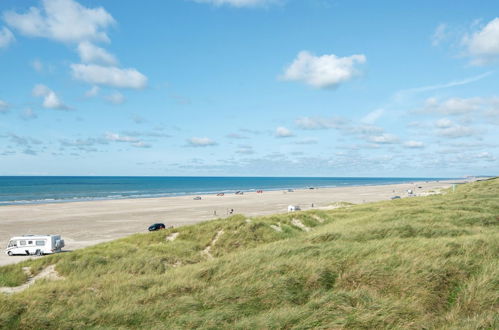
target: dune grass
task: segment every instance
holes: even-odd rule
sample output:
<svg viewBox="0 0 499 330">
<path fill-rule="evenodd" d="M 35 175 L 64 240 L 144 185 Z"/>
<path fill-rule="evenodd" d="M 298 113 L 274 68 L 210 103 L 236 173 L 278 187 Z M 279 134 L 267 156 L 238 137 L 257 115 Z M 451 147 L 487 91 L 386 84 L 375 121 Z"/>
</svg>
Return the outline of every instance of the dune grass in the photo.
<svg viewBox="0 0 499 330">
<path fill-rule="evenodd" d="M 318 210 L 247 219 L 241 215 L 153 233 L 139 234 L 69 253 L 54 255 L 0 268 L 0 286 L 16 286 L 27 280 L 21 268 L 30 265 L 34 274 L 52 263 L 65 280 L 55 282 L 40 281 L 26 291 L 9 296 L 0 294 L 0 328 L 213 328 L 247 329 L 252 328 L 470 328 L 499 328 L 499 179 L 458 186 L 455 193 L 350 206 L 327 211 Z M 209 245 L 213 260 L 201 252 Z M 165 238 L 176 232 L 180 233 L 173 242 Z M 297 220 L 311 231 L 307 232 L 296 225 Z M 223 232 L 214 245 L 218 232 Z"/>
</svg>

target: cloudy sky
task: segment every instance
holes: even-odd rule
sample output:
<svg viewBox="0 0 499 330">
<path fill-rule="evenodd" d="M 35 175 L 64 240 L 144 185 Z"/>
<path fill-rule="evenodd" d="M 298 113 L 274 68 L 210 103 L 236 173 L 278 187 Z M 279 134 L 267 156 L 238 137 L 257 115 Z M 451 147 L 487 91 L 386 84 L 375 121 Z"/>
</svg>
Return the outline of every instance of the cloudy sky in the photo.
<svg viewBox="0 0 499 330">
<path fill-rule="evenodd" d="M 263 0 L 163 0 L 136 1 L 88 0 L 0 0 L 0 175 L 223 175 L 268 176 L 381 176 L 455 177 L 469 175 L 498 175 L 499 169 L 499 3 L 495 1 L 459 1 Z"/>
</svg>

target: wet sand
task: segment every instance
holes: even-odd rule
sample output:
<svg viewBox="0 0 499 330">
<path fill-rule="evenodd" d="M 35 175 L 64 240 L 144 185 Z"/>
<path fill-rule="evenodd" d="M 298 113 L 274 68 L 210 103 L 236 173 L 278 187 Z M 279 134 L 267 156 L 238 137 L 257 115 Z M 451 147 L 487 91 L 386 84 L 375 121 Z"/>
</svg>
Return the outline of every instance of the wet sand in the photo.
<svg viewBox="0 0 499 330">
<path fill-rule="evenodd" d="M 338 202 L 363 203 L 386 200 L 395 195 L 408 197 L 407 189 L 412 189 L 416 195 L 423 195 L 449 187 L 457 181 L 422 182 L 388 185 L 306 189 L 295 190 L 294 192 L 280 191 L 265 191 L 260 194 L 253 192 L 241 195 L 227 194 L 223 196 L 203 195 L 201 200 L 194 200 L 192 196 L 78 202 L 30 205 L 13 205 L 0 207 L 0 265 L 10 264 L 21 261 L 29 257 L 18 256 L 8 257 L 3 250 L 7 245 L 10 237 L 28 234 L 60 234 L 66 243 L 65 249 L 72 250 L 123 237 L 134 233 L 147 232 L 147 227 L 156 222 L 162 222 L 169 226 L 180 226 L 228 216 L 230 208 L 234 210 L 234 214 L 242 214 L 249 217 L 287 212 L 288 205 L 298 205 L 304 210 L 315 208 L 331 208 L 331 204 Z"/>
</svg>

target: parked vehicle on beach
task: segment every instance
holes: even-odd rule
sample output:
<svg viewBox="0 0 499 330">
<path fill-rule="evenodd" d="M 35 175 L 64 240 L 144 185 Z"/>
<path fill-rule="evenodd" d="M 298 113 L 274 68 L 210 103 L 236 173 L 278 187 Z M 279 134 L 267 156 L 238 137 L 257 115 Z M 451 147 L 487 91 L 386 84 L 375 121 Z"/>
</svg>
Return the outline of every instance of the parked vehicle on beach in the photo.
<svg viewBox="0 0 499 330">
<path fill-rule="evenodd" d="M 393 200 L 402 198 L 399 196 L 392 196 L 391 199 Z"/>
<path fill-rule="evenodd" d="M 197 196 L 192 199 L 194 200 L 200 200 L 203 198 L 201 196 Z"/>
<path fill-rule="evenodd" d="M 167 228 L 166 227 L 163 223 L 156 223 L 148 227 L 148 230 L 151 231 L 155 231 L 163 229 Z"/>
<path fill-rule="evenodd" d="M 9 256 L 16 255 L 40 255 L 51 254 L 61 252 L 61 250 L 65 245 L 64 241 L 60 235 L 25 235 L 21 236 L 12 237 L 9 242 L 7 249 L 5 251 Z"/>
</svg>

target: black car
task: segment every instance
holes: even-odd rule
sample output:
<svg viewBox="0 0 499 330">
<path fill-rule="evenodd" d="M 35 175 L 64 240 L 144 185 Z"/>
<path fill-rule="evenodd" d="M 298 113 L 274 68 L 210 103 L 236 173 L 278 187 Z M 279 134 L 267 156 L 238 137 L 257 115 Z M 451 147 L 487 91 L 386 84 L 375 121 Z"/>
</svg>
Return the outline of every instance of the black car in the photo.
<svg viewBox="0 0 499 330">
<path fill-rule="evenodd" d="M 155 231 L 159 230 L 164 229 L 166 228 L 164 224 L 162 223 L 156 223 L 154 224 L 150 226 L 149 226 L 148 230 L 151 231 Z"/>
</svg>

